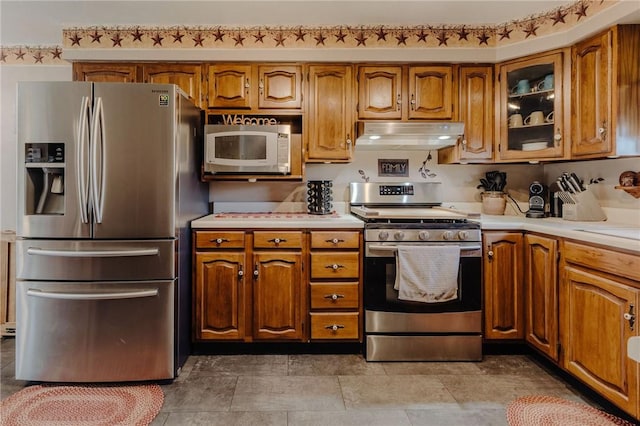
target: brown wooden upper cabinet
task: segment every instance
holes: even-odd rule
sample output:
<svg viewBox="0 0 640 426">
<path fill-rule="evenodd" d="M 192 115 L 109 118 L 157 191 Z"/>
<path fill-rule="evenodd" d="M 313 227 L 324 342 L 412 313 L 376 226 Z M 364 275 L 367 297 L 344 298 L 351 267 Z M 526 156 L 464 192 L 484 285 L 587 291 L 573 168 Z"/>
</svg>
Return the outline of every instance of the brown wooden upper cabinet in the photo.
<svg viewBox="0 0 640 426">
<path fill-rule="evenodd" d="M 73 81 L 101 82 L 112 82 L 129 83 L 137 81 L 137 65 L 133 63 L 92 62 L 88 63 L 75 62 L 73 65 Z"/>
<path fill-rule="evenodd" d="M 400 120 L 421 119 L 434 119 L 451 120 L 457 118 L 457 90 L 456 81 L 457 65 L 430 65 L 426 66 L 408 65 L 361 65 L 357 71 L 358 97 L 357 113 L 358 119 L 396 119 Z"/>
<path fill-rule="evenodd" d="M 142 81 L 146 83 L 167 84 L 176 84 L 193 100 L 196 105 L 202 107 L 202 73 L 200 64 L 169 64 L 165 63 L 153 64 L 145 64 L 142 64 Z"/>
<path fill-rule="evenodd" d="M 331 161 L 335 162 L 350 161 L 352 156 L 354 131 L 353 108 L 353 69 L 351 65 L 339 64 L 313 64 L 308 66 L 306 72 L 309 88 L 307 123 L 305 134 L 306 146 L 305 157 L 307 162 L 320 162 Z"/>
<path fill-rule="evenodd" d="M 232 64 L 224 63 L 222 64 L 209 64 L 208 69 L 208 96 L 207 107 L 217 109 L 240 109 L 253 110 L 276 109 L 281 110 L 285 109 L 300 110 L 303 102 L 302 85 L 302 65 L 290 64 L 256 64 L 242 63 Z"/>
<path fill-rule="evenodd" d="M 570 121 L 570 98 L 567 81 L 570 68 L 568 49 L 562 49 L 502 63 L 498 67 L 496 87 L 496 134 L 497 138 L 496 161 L 533 161 L 565 159 L 569 157 L 568 136 L 568 126 L 564 125 Z"/>
<path fill-rule="evenodd" d="M 162 84 L 176 84 L 192 99 L 197 106 L 202 107 L 201 82 L 201 65 L 194 63 L 168 63 L 164 62 L 150 63 L 127 63 L 105 62 L 78 62 L 73 64 L 73 81 L 110 82 L 121 82 L 125 83 L 140 82 Z"/>
<path fill-rule="evenodd" d="M 438 162 L 442 164 L 449 163 L 465 163 L 470 162 L 477 163 L 490 162 L 493 158 L 494 126 L 493 65 L 461 65 L 459 71 L 459 120 L 464 123 L 464 134 L 462 138 L 456 145 L 438 150 Z"/>
<path fill-rule="evenodd" d="M 640 155 L 640 116 L 637 109 L 640 104 L 640 87 L 637 83 L 640 79 L 640 25 L 625 25 L 616 27 L 576 44 L 572 50 L 572 103 L 573 117 L 571 154 L 573 158 L 592 158 L 623 155 Z"/>
</svg>

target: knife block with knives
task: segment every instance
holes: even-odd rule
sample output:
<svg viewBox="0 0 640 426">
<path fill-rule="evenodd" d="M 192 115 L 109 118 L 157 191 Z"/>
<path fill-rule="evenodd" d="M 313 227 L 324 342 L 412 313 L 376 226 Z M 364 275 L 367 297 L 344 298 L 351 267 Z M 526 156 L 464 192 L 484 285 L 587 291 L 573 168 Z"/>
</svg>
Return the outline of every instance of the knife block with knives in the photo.
<svg viewBox="0 0 640 426">
<path fill-rule="evenodd" d="M 573 173 L 564 173 L 557 179 L 556 183 L 563 190 L 558 192 L 558 195 L 563 202 L 562 211 L 562 218 L 566 220 L 577 221 L 603 221 L 607 219 L 605 214 L 592 192 L 583 186 L 579 178 Z"/>
</svg>

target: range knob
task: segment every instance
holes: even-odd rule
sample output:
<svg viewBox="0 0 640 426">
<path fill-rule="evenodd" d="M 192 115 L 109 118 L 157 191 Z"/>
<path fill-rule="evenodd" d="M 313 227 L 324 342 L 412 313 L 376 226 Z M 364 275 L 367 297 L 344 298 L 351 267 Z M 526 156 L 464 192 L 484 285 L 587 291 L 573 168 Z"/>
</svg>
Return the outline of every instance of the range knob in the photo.
<svg viewBox="0 0 640 426">
<path fill-rule="evenodd" d="M 427 241 L 429 238 L 429 232 L 425 231 L 420 231 L 418 234 L 418 238 L 423 241 Z"/>
<path fill-rule="evenodd" d="M 394 233 L 394 239 L 399 241 L 404 239 L 405 233 L 401 231 L 398 231 Z"/>
<path fill-rule="evenodd" d="M 387 231 L 380 231 L 378 235 L 379 240 L 387 240 L 389 237 L 389 235 Z"/>
<path fill-rule="evenodd" d="M 442 235 L 444 240 L 452 240 L 454 237 L 454 233 L 451 231 L 444 231 Z"/>
<path fill-rule="evenodd" d="M 469 232 L 467 231 L 460 231 L 459 230 L 458 235 L 459 240 L 465 240 L 469 238 Z"/>
</svg>

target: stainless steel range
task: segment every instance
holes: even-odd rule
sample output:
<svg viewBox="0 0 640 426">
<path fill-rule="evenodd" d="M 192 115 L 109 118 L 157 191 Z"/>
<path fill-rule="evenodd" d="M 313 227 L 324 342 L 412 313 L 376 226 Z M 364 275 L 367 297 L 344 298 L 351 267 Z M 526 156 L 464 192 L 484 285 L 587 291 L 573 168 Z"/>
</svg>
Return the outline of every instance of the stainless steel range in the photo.
<svg viewBox="0 0 640 426">
<path fill-rule="evenodd" d="M 357 183 L 350 184 L 350 197 L 351 213 L 365 221 L 364 297 L 365 319 L 365 352 L 367 361 L 450 361 L 482 359 L 482 305 L 481 238 L 480 225 L 470 214 L 442 207 L 441 184 L 424 182 L 406 183 Z"/>
</svg>

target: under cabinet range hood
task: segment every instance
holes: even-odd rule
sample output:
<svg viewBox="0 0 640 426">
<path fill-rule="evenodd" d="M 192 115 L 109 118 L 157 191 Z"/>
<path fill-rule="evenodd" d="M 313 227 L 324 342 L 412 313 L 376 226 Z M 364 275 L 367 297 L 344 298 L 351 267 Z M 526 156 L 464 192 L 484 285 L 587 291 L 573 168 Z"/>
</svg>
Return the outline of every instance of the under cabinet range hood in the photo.
<svg viewBox="0 0 640 426">
<path fill-rule="evenodd" d="M 355 146 L 357 150 L 423 150 L 438 149 L 455 145 L 459 137 L 463 136 L 464 128 L 464 123 L 460 122 L 357 122 L 358 134 Z"/>
</svg>

